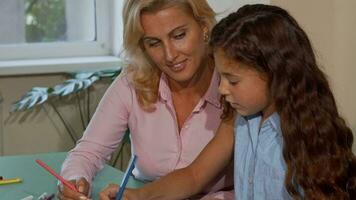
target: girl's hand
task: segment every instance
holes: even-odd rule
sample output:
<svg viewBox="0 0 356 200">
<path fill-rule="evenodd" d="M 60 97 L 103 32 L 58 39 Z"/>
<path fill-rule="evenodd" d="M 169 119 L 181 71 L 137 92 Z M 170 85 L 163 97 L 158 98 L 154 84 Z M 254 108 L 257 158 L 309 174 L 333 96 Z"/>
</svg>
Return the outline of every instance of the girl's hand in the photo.
<svg viewBox="0 0 356 200">
<path fill-rule="evenodd" d="M 86 200 L 90 198 L 88 198 L 89 188 L 90 186 L 88 182 L 85 178 L 81 177 L 80 179 L 74 180 L 70 180 L 71 183 L 73 183 L 79 192 L 76 192 L 72 190 L 67 187 L 62 185 L 62 184 L 58 186 L 58 196 L 57 194 L 58 199 L 63 200 Z"/>
<path fill-rule="evenodd" d="M 115 200 L 116 195 L 119 190 L 119 189 L 118 185 L 114 184 L 110 184 L 99 193 L 100 200 Z M 140 200 L 143 199 L 139 197 L 139 194 L 138 190 L 126 188 L 123 195 L 122 200 Z"/>
<path fill-rule="evenodd" d="M 119 189 L 118 185 L 114 184 L 110 184 L 99 193 L 100 200 L 114 200 Z"/>
</svg>

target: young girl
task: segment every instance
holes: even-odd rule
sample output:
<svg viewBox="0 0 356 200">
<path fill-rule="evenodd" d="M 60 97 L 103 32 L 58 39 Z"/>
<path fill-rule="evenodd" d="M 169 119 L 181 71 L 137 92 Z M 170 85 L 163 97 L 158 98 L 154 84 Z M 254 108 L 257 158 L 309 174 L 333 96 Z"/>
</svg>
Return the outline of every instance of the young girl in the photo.
<svg viewBox="0 0 356 200">
<path fill-rule="evenodd" d="M 229 110 L 234 109 L 238 114 L 235 121 L 235 151 L 234 155 L 235 173 L 235 198 L 239 200 L 262 199 L 356 199 L 356 160 L 352 151 L 353 135 L 337 111 L 335 101 L 324 73 L 318 68 L 312 48 L 306 34 L 286 11 L 276 6 L 262 5 L 247 5 L 225 18 L 213 30 L 210 44 L 214 50 L 215 64 L 221 76 L 220 91 L 230 105 L 225 108 L 225 117 L 231 116 Z M 231 120 L 227 120 L 222 124 L 218 133 L 192 165 L 182 170 L 173 173 L 136 191 L 128 190 L 125 195 L 129 199 L 180 199 L 197 192 L 220 170 L 224 167 L 232 153 L 232 137 L 229 131 Z M 118 188 L 114 186 L 110 186 L 102 192 L 102 199 L 106 199 Z"/>
</svg>

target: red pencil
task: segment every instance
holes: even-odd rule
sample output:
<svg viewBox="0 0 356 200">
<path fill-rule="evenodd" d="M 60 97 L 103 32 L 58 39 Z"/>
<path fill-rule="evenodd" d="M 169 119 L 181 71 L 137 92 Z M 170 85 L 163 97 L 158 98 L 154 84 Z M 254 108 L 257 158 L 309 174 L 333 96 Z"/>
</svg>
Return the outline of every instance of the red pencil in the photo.
<svg viewBox="0 0 356 200">
<path fill-rule="evenodd" d="M 62 177 L 59 175 L 52 169 L 43 162 L 41 160 L 37 159 L 36 158 L 36 162 L 42 167 L 55 177 L 60 181 L 61 181 L 61 183 L 69 188 L 74 191 L 79 192 L 74 185 L 67 181 Z"/>
</svg>

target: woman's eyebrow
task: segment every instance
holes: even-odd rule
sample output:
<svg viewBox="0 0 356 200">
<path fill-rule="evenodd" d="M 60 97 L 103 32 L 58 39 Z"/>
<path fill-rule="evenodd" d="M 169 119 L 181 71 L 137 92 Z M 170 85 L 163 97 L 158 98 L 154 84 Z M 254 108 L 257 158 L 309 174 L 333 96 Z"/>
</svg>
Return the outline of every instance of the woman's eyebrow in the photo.
<svg viewBox="0 0 356 200">
<path fill-rule="evenodd" d="M 176 31 L 180 29 L 186 28 L 187 26 L 187 24 L 186 24 L 179 26 L 170 31 L 169 34 L 171 34 Z"/>
<path fill-rule="evenodd" d="M 168 33 L 170 35 L 174 33 L 176 31 L 180 29 L 188 27 L 187 26 L 187 24 L 182 24 L 184 25 L 181 25 L 175 28 Z M 142 39 L 143 41 L 148 40 L 159 40 L 159 38 L 152 36 L 143 35 Z"/>
<path fill-rule="evenodd" d="M 158 38 L 147 36 L 146 36 L 141 39 L 143 42 L 147 41 L 156 40 L 160 40 Z"/>
</svg>

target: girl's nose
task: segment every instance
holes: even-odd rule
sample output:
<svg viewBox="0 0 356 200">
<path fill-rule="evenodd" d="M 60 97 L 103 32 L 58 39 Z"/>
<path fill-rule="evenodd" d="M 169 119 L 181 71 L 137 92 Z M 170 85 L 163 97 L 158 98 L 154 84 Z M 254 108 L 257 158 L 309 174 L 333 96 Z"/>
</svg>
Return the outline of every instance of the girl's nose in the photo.
<svg viewBox="0 0 356 200">
<path fill-rule="evenodd" d="M 219 84 L 219 88 L 218 89 L 220 94 L 223 95 L 227 95 L 228 93 L 227 85 L 228 83 L 226 82 L 228 81 L 223 78 L 222 77 Z"/>
</svg>

